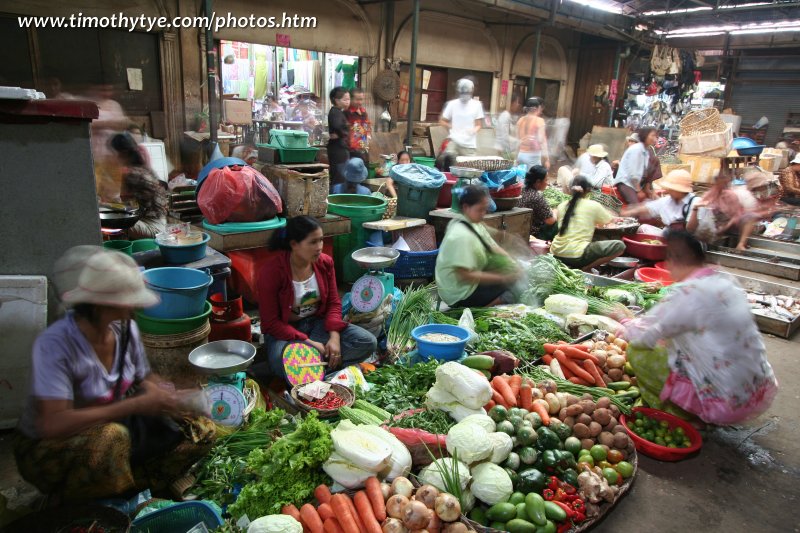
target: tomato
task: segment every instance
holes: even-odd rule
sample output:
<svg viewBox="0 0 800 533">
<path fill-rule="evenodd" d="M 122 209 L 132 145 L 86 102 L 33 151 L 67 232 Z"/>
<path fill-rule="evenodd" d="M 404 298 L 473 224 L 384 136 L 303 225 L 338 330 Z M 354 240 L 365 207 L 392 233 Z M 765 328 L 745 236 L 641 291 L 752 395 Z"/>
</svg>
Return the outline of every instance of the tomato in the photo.
<svg viewBox="0 0 800 533">
<path fill-rule="evenodd" d="M 612 468 L 603 468 L 603 475 L 610 485 L 614 485 L 618 483 L 620 476 L 617 471 Z"/>
<path fill-rule="evenodd" d="M 607 455 L 608 462 L 613 463 L 611 464 L 616 464 L 623 460 L 623 456 L 620 451 L 615 449 L 611 449 Z"/>
<path fill-rule="evenodd" d="M 607 453 L 605 449 L 602 445 L 594 445 L 590 450 L 591 455 L 595 461 L 603 461 L 607 459 Z"/>
<path fill-rule="evenodd" d="M 620 461 L 615 467 L 617 472 L 623 477 L 621 478 L 627 479 L 631 477 L 634 472 L 634 468 L 632 464 L 626 461 Z"/>
</svg>

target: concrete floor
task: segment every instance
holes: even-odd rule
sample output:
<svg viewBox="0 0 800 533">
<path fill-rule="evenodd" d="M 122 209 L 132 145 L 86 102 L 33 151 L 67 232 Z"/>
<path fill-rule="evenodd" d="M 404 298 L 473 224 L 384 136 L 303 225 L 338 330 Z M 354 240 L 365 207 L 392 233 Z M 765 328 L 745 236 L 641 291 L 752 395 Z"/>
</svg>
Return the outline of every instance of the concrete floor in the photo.
<svg viewBox="0 0 800 533">
<path fill-rule="evenodd" d="M 716 430 L 710 433 L 701 451 L 696 457 L 677 463 L 665 463 L 639 455 L 639 471 L 632 488 L 605 519 L 593 530 L 600 532 L 631 532 L 666 533 L 691 531 L 760 532 L 800 532 L 800 441 L 800 334 L 796 334 L 793 339 L 787 340 L 765 335 L 769 358 L 781 386 L 779 393 L 769 412 L 741 428 Z M 0 436 L 0 493 L 6 497 L 12 507 L 29 503 L 35 496 L 35 491 L 18 477 L 11 452 L 10 433 L 4 431 Z M 744 272 L 737 273 L 800 286 L 786 281 Z"/>
</svg>

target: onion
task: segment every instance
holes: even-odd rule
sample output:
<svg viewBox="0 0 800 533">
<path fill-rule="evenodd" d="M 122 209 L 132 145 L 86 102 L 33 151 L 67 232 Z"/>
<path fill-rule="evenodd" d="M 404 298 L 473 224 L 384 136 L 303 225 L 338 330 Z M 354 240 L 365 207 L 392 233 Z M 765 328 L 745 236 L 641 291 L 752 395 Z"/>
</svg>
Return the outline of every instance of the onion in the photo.
<svg viewBox="0 0 800 533">
<path fill-rule="evenodd" d="M 436 488 L 431 485 L 424 485 L 418 489 L 415 496 L 415 499 L 425 504 L 427 508 L 432 509 L 434 508 L 436 498 L 439 494 L 439 492 Z"/>
<path fill-rule="evenodd" d="M 442 493 L 436 498 L 435 505 L 435 512 L 443 522 L 453 522 L 459 519 L 461 512 L 461 506 L 458 500 L 450 494 Z"/>
<path fill-rule="evenodd" d="M 386 483 L 381 483 L 380 487 L 383 496 L 384 502 L 389 499 L 389 498 L 392 494 L 391 489 L 391 485 Z"/>
<path fill-rule="evenodd" d="M 386 509 L 388 516 L 398 519 L 402 519 L 405 508 L 408 505 L 409 501 L 405 496 L 399 495 L 395 495 L 390 497 L 386 503 Z"/>
<path fill-rule="evenodd" d="M 431 513 L 431 517 L 428 523 L 426 528 L 429 533 L 440 533 L 442 527 L 442 523 L 440 519 L 436 513 Z"/>
<path fill-rule="evenodd" d="M 405 507 L 403 513 L 403 522 L 406 527 L 412 530 L 425 528 L 428 524 L 430 520 L 432 512 L 422 502 L 416 501 L 411 501 Z"/>
<path fill-rule="evenodd" d="M 446 524 L 441 533 L 468 533 L 468 528 L 463 524 L 459 522 L 450 523 Z"/>
<path fill-rule="evenodd" d="M 389 518 L 384 521 L 382 528 L 382 533 L 408 533 L 408 530 L 399 519 L 393 518 Z"/>
<path fill-rule="evenodd" d="M 401 495 L 409 499 L 411 498 L 414 491 L 413 485 L 407 478 L 403 477 L 398 477 L 392 482 L 391 486 L 392 494 L 397 495 Z"/>
</svg>

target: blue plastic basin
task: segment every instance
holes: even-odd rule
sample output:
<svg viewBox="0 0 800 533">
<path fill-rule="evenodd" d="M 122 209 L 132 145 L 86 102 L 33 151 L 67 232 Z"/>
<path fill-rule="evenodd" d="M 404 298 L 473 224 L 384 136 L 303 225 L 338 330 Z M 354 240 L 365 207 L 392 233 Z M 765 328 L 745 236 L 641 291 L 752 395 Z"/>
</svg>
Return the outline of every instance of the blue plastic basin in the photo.
<svg viewBox="0 0 800 533">
<path fill-rule="evenodd" d="M 204 271 L 189 268 L 175 267 L 165 267 L 146 270 L 143 275 L 147 287 L 159 294 L 161 301 L 158 305 L 142 310 L 143 314 L 154 318 L 167 319 L 181 319 L 193 317 L 202 314 L 206 299 L 208 287 L 213 282 L 213 277 Z"/>
<path fill-rule="evenodd" d="M 203 233 L 203 237 L 200 243 L 185 245 L 169 245 L 158 243 L 161 253 L 162 258 L 166 264 L 184 264 L 202 260 L 206 255 L 207 244 L 211 238 L 207 233 Z"/>
<path fill-rule="evenodd" d="M 434 359 L 442 361 L 454 361 L 460 359 L 464 352 L 465 347 L 470 335 L 469 331 L 464 328 L 458 326 L 442 324 L 430 324 L 417 327 L 411 333 L 412 338 L 417 342 L 417 349 L 421 358 L 425 360 Z M 421 339 L 422 336 L 431 333 L 440 333 L 454 336 L 460 338 L 458 342 L 442 343 L 431 342 Z"/>
</svg>

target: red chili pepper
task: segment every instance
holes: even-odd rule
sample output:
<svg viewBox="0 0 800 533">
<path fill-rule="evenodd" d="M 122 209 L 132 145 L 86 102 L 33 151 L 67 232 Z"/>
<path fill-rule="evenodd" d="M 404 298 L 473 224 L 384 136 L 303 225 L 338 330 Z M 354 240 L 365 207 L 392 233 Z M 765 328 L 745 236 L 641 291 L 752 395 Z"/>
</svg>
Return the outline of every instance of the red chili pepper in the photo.
<svg viewBox="0 0 800 533">
<path fill-rule="evenodd" d="M 553 500 L 555 496 L 555 492 L 551 489 L 548 488 L 543 491 L 543 498 L 548 501 L 552 501 Z"/>
<path fill-rule="evenodd" d="M 563 509 L 567 515 L 567 516 L 570 520 L 576 513 L 576 511 L 574 510 L 568 505 L 560 501 L 553 501 L 553 503 L 554 503 Z"/>
<path fill-rule="evenodd" d="M 573 524 L 568 521 L 565 522 L 562 523 L 561 522 L 557 528 L 557 533 L 565 533 L 571 529 Z"/>
<path fill-rule="evenodd" d="M 546 487 L 555 491 L 560 488 L 560 481 L 557 477 L 553 476 L 549 477 L 549 482 Z"/>
</svg>

